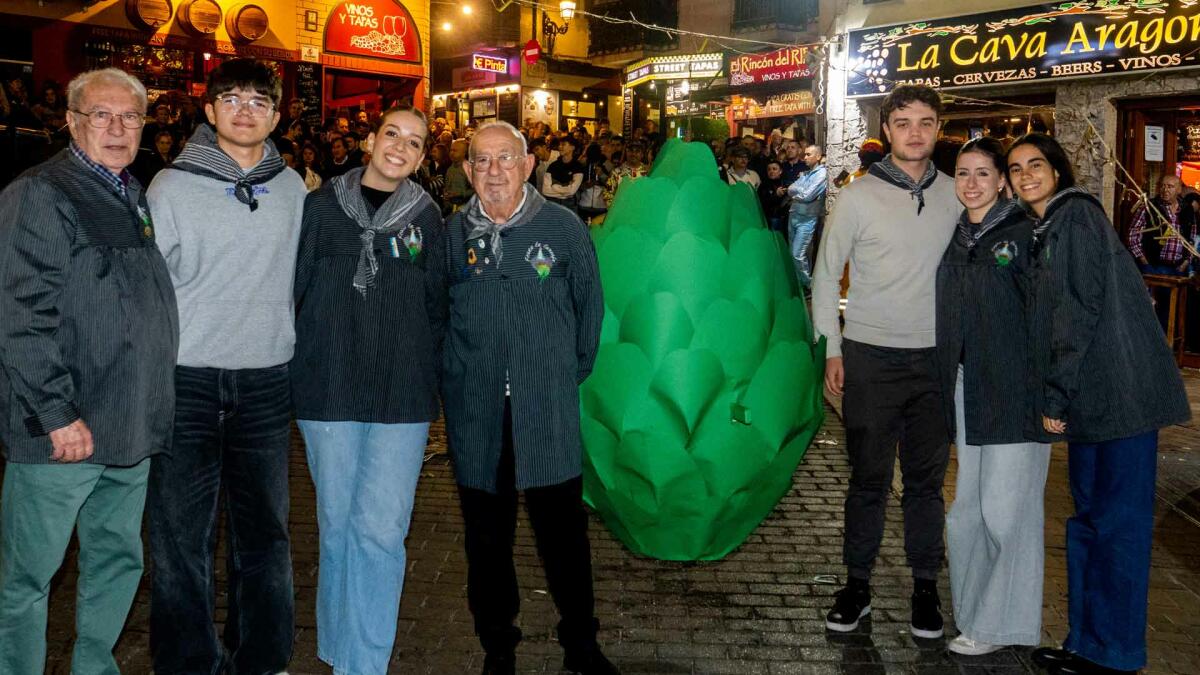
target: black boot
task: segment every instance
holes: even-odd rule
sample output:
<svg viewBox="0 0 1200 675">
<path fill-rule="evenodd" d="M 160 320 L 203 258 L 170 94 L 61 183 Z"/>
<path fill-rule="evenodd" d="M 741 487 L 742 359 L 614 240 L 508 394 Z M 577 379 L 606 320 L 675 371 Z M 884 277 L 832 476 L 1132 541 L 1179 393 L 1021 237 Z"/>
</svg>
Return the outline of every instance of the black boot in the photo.
<svg viewBox="0 0 1200 675">
<path fill-rule="evenodd" d="M 944 633 L 944 624 L 940 609 L 940 600 L 935 580 L 917 579 L 914 582 L 914 590 L 911 601 L 912 605 L 911 624 L 910 629 L 913 636 L 928 639 L 934 639 L 941 638 Z"/>
<path fill-rule="evenodd" d="M 575 648 L 566 652 L 563 664 L 564 668 L 572 673 L 576 673 L 580 675 L 619 675 L 619 669 L 605 657 L 598 645 L 593 643 L 589 648 Z"/>
<path fill-rule="evenodd" d="M 521 631 L 510 623 L 505 624 L 499 622 L 492 625 L 484 625 L 476 624 L 476 630 L 486 655 L 483 668 L 482 675 L 513 675 L 515 671 L 515 650 L 522 637 Z"/>
<path fill-rule="evenodd" d="M 559 641 L 564 650 L 564 669 L 580 675 L 619 675 L 618 669 L 603 654 L 596 640 L 599 624 L 598 620 L 594 618 L 570 621 L 564 619 L 558 624 L 557 631 Z"/>
</svg>

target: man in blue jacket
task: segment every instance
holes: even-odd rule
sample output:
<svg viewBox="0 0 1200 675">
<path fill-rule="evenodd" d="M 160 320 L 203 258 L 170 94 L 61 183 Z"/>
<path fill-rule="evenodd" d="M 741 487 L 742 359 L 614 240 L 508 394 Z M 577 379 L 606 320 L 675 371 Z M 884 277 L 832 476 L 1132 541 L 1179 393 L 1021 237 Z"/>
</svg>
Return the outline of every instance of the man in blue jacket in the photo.
<svg viewBox="0 0 1200 675">
<path fill-rule="evenodd" d="M 820 220 L 824 212 L 827 187 L 827 170 L 823 162 L 823 151 L 818 145 L 809 145 L 804 151 L 804 162 L 810 168 L 788 187 L 787 192 L 790 200 L 788 233 L 798 281 L 803 289 L 810 289 L 812 268 L 808 250 L 813 241 Z"/>
</svg>

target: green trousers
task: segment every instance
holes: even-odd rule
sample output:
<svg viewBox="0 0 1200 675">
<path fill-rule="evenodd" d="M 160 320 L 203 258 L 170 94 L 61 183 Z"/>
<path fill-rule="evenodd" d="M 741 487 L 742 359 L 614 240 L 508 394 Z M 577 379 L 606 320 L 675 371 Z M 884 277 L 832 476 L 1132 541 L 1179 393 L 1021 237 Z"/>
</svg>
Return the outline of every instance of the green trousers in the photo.
<svg viewBox="0 0 1200 675">
<path fill-rule="evenodd" d="M 110 467 L 88 464 L 6 464 L 0 503 L 0 673 L 37 674 L 45 671 L 48 600 L 51 580 L 61 565 L 73 531 L 78 528 L 79 564 L 76 611 L 76 638 L 72 662 L 73 675 L 119 674 L 112 652 L 132 604 L 143 569 L 141 527 L 150 463 L 149 458 L 132 467 Z"/>
</svg>

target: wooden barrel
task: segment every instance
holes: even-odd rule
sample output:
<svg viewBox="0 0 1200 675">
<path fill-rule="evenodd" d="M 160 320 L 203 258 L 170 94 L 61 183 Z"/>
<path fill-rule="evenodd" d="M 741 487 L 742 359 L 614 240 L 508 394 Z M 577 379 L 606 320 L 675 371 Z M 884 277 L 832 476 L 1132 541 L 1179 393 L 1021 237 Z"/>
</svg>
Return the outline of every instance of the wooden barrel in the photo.
<svg viewBox="0 0 1200 675">
<path fill-rule="evenodd" d="M 174 13 L 174 9 L 171 0 L 125 0 L 125 13 L 130 22 L 139 29 L 153 31 L 157 29 L 170 21 Z"/>
<path fill-rule="evenodd" d="M 214 0 L 186 0 L 181 6 L 178 13 L 179 23 L 186 29 L 196 34 L 203 35 L 210 35 L 216 32 L 222 21 L 223 13 L 219 4 Z"/>
<path fill-rule="evenodd" d="M 269 27 L 269 21 L 267 13 L 261 6 L 251 3 L 244 3 L 234 7 L 226 15 L 226 25 L 227 31 L 233 41 L 247 43 L 256 41 L 267 34 Z"/>
</svg>

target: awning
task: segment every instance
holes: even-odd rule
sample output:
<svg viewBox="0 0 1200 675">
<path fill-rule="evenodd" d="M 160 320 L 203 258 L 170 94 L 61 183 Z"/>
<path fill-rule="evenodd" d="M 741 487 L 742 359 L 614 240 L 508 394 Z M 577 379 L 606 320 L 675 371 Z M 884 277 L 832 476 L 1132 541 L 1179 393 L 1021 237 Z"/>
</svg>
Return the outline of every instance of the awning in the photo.
<svg viewBox="0 0 1200 675">
<path fill-rule="evenodd" d="M 803 78 L 745 85 L 731 85 L 727 84 L 715 85 L 693 91 L 690 98 L 695 102 L 701 102 L 722 100 L 737 95 L 761 100 L 774 95 L 784 94 L 806 89 L 811 90 L 812 78 Z"/>
</svg>

